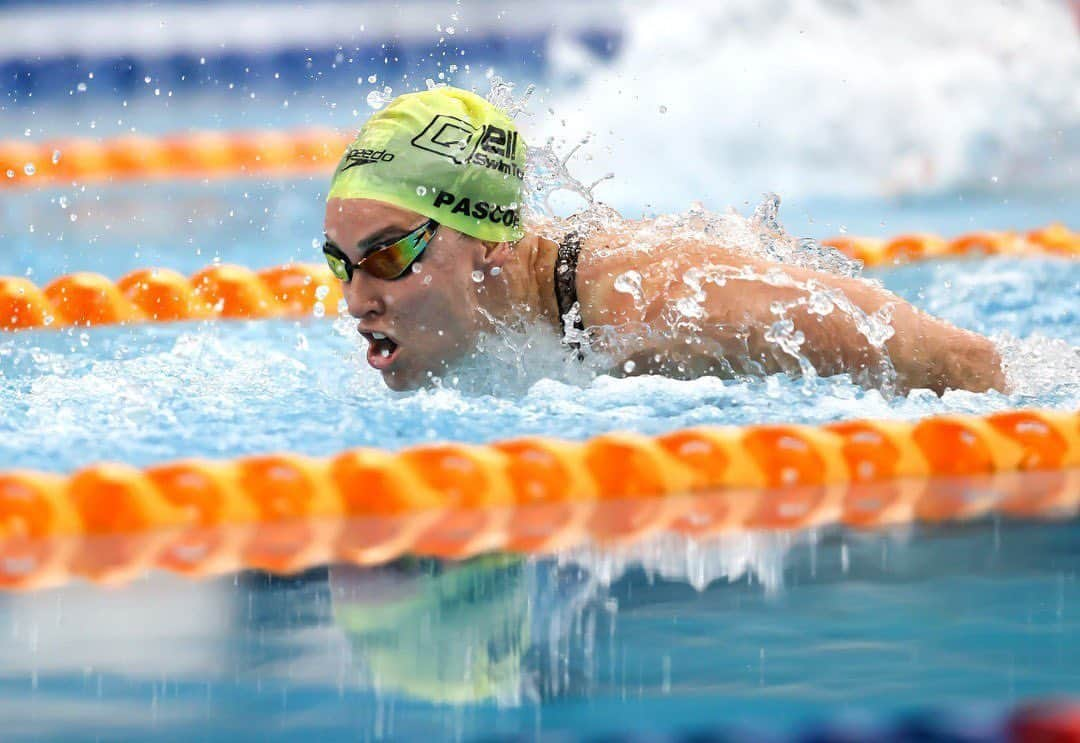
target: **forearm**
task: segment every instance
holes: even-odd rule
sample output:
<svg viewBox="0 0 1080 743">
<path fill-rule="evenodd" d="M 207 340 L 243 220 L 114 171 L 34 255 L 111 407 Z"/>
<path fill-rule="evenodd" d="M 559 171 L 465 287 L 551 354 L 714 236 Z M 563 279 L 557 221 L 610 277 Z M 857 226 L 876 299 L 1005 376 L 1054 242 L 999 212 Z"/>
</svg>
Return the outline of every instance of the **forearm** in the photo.
<svg viewBox="0 0 1080 743">
<path fill-rule="evenodd" d="M 806 372 L 808 363 L 821 377 L 849 372 L 857 382 L 876 386 L 885 381 L 891 365 L 900 391 L 926 387 L 940 393 L 950 388 L 977 391 L 1006 388 L 1000 358 L 992 341 L 921 312 L 896 295 L 870 282 L 762 260 L 717 249 L 698 248 L 640 267 L 638 287 L 629 291 L 616 285 L 629 262 L 602 272 L 594 267 L 592 280 L 578 283 L 586 325 L 623 328 L 618 341 L 609 350 L 617 360 L 634 362 L 628 367 L 640 373 L 659 364 L 667 374 L 672 365 L 677 372 L 742 373 Z"/>
<path fill-rule="evenodd" d="M 976 333 L 956 327 L 945 321 L 925 313 L 890 292 L 859 282 L 851 282 L 851 286 L 844 287 L 849 298 L 868 315 L 878 312 L 887 305 L 891 308 L 893 333 L 884 345 L 896 374 L 898 388 L 902 391 L 919 388 L 930 389 L 940 394 L 949 389 L 963 389 L 978 392 L 994 389 L 1005 391 L 1005 380 L 1000 355 L 992 341 Z"/>
<path fill-rule="evenodd" d="M 776 343 L 764 337 L 764 331 L 780 318 L 775 312 L 778 304 L 787 308 L 782 316 L 791 320 L 795 331 L 803 336 L 798 352 L 823 376 L 844 372 L 873 384 L 881 383 L 883 371 L 891 364 L 899 392 L 923 387 L 941 394 L 947 389 L 963 389 L 980 392 L 990 389 L 1006 390 L 999 352 L 988 338 L 956 327 L 921 311 L 894 294 L 867 282 L 807 272 L 797 278 L 800 286 L 772 286 L 756 282 L 752 287 L 728 284 L 732 295 L 722 299 L 715 296 L 714 307 L 737 302 L 748 315 L 749 324 L 762 330 L 750 333 L 753 355 L 763 360 L 776 355 Z M 825 315 L 810 310 L 805 285 L 810 279 L 832 290 L 839 290 L 843 298 L 834 296 L 838 305 Z"/>
<path fill-rule="evenodd" d="M 961 389 L 977 392 L 983 392 L 992 389 L 1007 391 L 1000 354 L 991 340 L 976 333 L 958 328 L 938 319 L 919 313 L 920 317 L 913 328 L 901 327 L 897 329 L 898 340 L 898 349 L 889 351 L 905 389 L 928 388 L 940 394 L 949 389 Z"/>
</svg>

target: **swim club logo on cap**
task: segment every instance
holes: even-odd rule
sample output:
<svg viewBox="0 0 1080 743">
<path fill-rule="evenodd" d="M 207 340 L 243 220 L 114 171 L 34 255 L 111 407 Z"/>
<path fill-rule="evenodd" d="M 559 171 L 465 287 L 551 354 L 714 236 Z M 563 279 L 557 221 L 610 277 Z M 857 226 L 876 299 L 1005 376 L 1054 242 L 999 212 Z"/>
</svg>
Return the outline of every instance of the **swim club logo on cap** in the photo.
<svg viewBox="0 0 1080 743">
<path fill-rule="evenodd" d="M 468 91 L 447 86 L 399 96 L 368 119 L 341 159 L 330 185 L 328 199 L 370 199 L 384 202 L 424 215 L 454 230 L 482 240 L 514 242 L 523 236 L 520 213 L 525 197 L 526 147 L 511 118 L 488 101 Z"/>
<path fill-rule="evenodd" d="M 469 122 L 453 116 L 441 114 L 435 116 L 422 132 L 412 139 L 411 143 L 414 147 L 449 158 L 457 165 L 475 164 L 520 179 L 524 178 L 525 172 L 515 162 L 519 140 L 519 132 L 488 124 L 478 128 Z"/>
</svg>

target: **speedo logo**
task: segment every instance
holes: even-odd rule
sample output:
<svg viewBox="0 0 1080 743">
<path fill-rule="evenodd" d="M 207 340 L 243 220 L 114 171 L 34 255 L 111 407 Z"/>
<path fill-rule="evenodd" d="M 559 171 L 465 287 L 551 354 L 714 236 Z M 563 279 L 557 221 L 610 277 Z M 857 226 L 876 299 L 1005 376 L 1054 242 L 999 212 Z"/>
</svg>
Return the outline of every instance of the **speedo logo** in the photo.
<svg viewBox="0 0 1080 743">
<path fill-rule="evenodd" d="M 452 205 L 451 213 L 469 216 L 479 220 L 486 220 L 496 224 L 500 223 L 506 226 L 515 227 L 519 225 L 520 220 L 517 208 L 505 209 L 498 205 L 493 205 L 483 200 L 473 201 L 466 197 L 457 198 L 454 194 L 440 190 L 436 195 L 433 202 L 433 206 L 439 209 Z"/>
<path fill-rule="evenodd" d="M 514 163 L 518 150 L 520 139 L 518 132 L 491 125 L 478 128 L 468 121 L 440 113 L 432 119 L 422 132 L 411 140 L 412 146 L 448 158 L 458 165 L 473 164 L 522 179 L 525 172 Z"/>
<path fill-rule="evenodd" d="M 395 155 L 384 150 L 358 149 L 349 149 L 344 158 L 345 163 L 341 169 L 343 171 L 353 167 L 364 165 L 376 162 L 389 162 L 394 159 Z"/>
</svg>

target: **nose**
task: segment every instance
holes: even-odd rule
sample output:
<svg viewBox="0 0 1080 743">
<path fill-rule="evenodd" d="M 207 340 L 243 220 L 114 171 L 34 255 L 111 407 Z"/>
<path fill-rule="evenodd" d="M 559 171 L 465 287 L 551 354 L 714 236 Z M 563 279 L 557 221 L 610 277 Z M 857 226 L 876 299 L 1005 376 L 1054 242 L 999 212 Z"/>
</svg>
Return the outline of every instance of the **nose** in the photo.
<svg viewBox="0 0 1080 743">
<path fill-rule="evenodd" d="M 344 295 L 350 315 L 358 319 L 373 318 L 384 314 L 386 307 L 384 299 L 372 280 L 368 279 L 358 270 L 344 288 Z"/>
</svg>

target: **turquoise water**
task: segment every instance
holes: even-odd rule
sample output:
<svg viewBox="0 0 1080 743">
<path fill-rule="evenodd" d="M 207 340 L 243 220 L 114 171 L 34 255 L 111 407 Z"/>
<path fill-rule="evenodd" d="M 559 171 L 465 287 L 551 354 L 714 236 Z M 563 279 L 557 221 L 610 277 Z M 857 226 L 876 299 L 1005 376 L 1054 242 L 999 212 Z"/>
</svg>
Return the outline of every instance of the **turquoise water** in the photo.
<svg viewBox="0 0 1080 743">
<path fill-rule="evenodd" d="M 636 549 L 632 558 L 641 566 L 611 572 L 612 558 L 583 551 L 553 559 L 482 558 L 458 565 L 408 561 L 373 570 L 319 568 L 287 581 L 255 573 L 197 582 L 160 574 L 116 590 L 84 585 L 0 598 L 0 713 L 5 721 L 5 739 L 205 740 L 317 738 L 321 740 L 466 739 L 502 734 L 668 731 L 738 722 L 760 731 L 787 732 L 823 719 L 881 720 L 938 709 L 983 720 L 1025 700 L 1080 693 L 1080 527 L 1076 524 L 1005 524 L 987 521 L 960 527 L 861 535 L 835 533 L 738 536 L 703 544 L 695 553 L 711 582 L 700 592 L 688 585 L 678 543 Z"/>
<path fill-rule="evenodd" d="M 1080 373 L 1075 348 L 1080 342 L 1080 262 L 1050 258 L 994 259 L 909 265 L 869 273 L 906 299 L 961 326 L 996 336 L 1046 337 L 1074 348 L 1019 345 L 1013 355 L 1028 356 L 1042 348 L 1046 357 L 1025 372 L 1026 383 L 1015 394 L 951 392 L 940 398 L 926 391 L 890 400 L 840 378 L 820 380 L 811 391 L 793 379 L 672 381 L 654 377 L 619 379 L 582 372 L 549 335 L 489 340 L 485 361 L 445 377 L 443 388 L 404 394 L 389 392 L 363 360 L 362 343 L 351 322 L 319 320 L 158 325 L 19 333 L 0 338 L 0 464 L 64 472 L 100 459 L 118 458 L 140 465 L 191 455 L 226 456 L 280 450 L 326 455 L 359 444 L 392 449 L 429 440 L 489 441 L 519 434 L 548 434 L 579 438 L 618 428 L 654 433 L 699 423 L 818 422 L 857 417 L 915 418 L 938 412 L 988 412 L 1017 406 L 1080 407 Z M 155 265 L 190 273 L 216 260 L 257 267 L 320 257 L 311 242 L 321 234 L 320 184 L 303 179 L 275 185 L 244 181 L 206 186 L 161 185 L 147 189 L 97 189 L 62 207 L 57 193 L 24 193 L 5 198 L 0 273 L 28 275 L 39 284 L 70 270 L 97 270 L 115 279 L 134 268 Z M 835 202 L 784 206 L 785 226 L 793 234 L 821 237 L 836 233 L 842 224 L 853 233 L 892 234 L 914 228 L 951 235 L 966 229 L 998 229 L 1047 223 L 1074 202 L 1064 196 L 1048 199 L 1031 196 L 1001 202 L 955 197 L 908 202 Z M 516 349 L 528 343 L 534 348 L 522 361 Z M 813 221 L 798 214 L 812 209 Z"/>
<path fill-rule="evenodd" d="M 825 718 L 881 719 L 936 707 L 987 718 L 1025 700 L 1080 692 L 1080 527 L 1077 523 L 1027 524 L 990 520 L 956 527 L 853 534 L 829 529 L 785 535 L 748 534 L 691 545 L 668 538 L 620 552 L 581 550 L 537 560 L 495 555 L 460 564 L 405 560 L 379 569 L 319 568 L 288 580 L 254 572 L 197 582 L 158 573 L 117 589 L 77 584 L 23 595 L 0 594 L 0 709 L 8 739 L 286 739 L 302 734 L 328 740 L 454 738 L 561 731 L 671 730 L 729 721 L 780 732 Z M 819 381 L 813 390 L 785 377 L 738 381 L 591 378 L 557 363 L 529 367 L 492 363 L 469 369 L 487 383 L 401 394 L 388 392 L 356 355 L 360 343 L 348 323 L 306 321 L 160 325 L 6 335 L 0 342 L 0 464 L 64 472 L 102 458 L 144 464 L 196 454 L 220 457 L 275 450 L 328 454 L 359 444 L 393 449 L 427 440 L 488 441 L 528 432 L 579 438 L 616 428 L 655 432 L 701 423 L 816 422 L 862 417 L 915 418 L 942 411 L 985 412 L 1023 405 L 1075 409 L 1080 402 L 1072 349 L 1049 345 L 1024 390 L 1014 394 L 922 393 L 889 400 L 840 378 Z M 151 222 L 145 211 L 117 219 L 137 202 L 133 191 L 116 190 L 107 223 L 125 228 L 95 231 L 93 215 L 63 224 L 48 193 L 6 199 L 4 272 L 26 273 L 41 283 L 63 271 L 88 267 L 113 276 L 152 263 L 190 272 L 216 258 L 256 266 L 315 257 L 309 236 L 318 231 L 318 202 L 309 181 L 297 181 L 273 196 L 242 183 L 217 186 L 224 200 L 165 188 L 168 220 Z M 872 273 L 913 303 L 973 330 L 1080 343 L 1080 263 L 1052 258 L 921 263 Z M 803 234 L 832 235 L 841 219 L 853 231 L 887 233 L 912 227 L 943 232 L 1044 223 L 1061 205 L 1034 199 L 998 205 L 944 201 L 819 204 Z M 225 216 L 247 193 L 253 202 L 275 206 L 260 223 L 249 213 Z M 186 229 L 201 234 L 198 254 L 180 238 Z M 193 203 L 204 221 L 183 228 Z M 136 249 L 125 231 L 142 235 Z"/>
<path fill-rule="evenodd" d="M 666 535 L 623 550 L 578 549 L 542 558 L 490 555 L 459 564 L 405 559 L 373 570 L 324 565 L 287 579 L 252 571 L 197 582 L 158 572 L 109 588 L 80 582 L 31 593 L 0 593 L 0 716 L 3 740 L 474 739 L 504 734 L 649 732 L 740 722 L 758 731 L 788 732 L 820 719 L 877 720 L 932 709 L 988 720 L 1022 701 L 1080 693 L 1080 522 L 1022 523 L 988 518 L 966 525 L 856 533 L 831 528 L 787 534 L 742 534 L 691 544 Z M 565 48 L 545 50 L 552 65 L 526 118 L 537 139 L 600 134 L 575 160 L 585 182 L 615 169 L 617 178 L 597 191 L 630 217 L 684 209 L 696 198 L 717 213 L 731 203 L 748 216 L 765 188 L 785 196 L 781 219 L 790 234 L 813 237 L 1028 228 L 1060 220 L 1078 228 L 1077 125 L 1070 104 L 1079 59 L 1065 11 L 1023 3 L 962 15 L 932 5 L 864 10 L 828 3 L 762 3 L 655 6 L 625 19 L 628 51 L 608 65 Z M 998 258 L 918 264 L 871 273 L 914 304 L 967 328 L 998 336 L 1022 373 L 1014 394 L 918 393 L 892 400 L 835 377 L 812 386 L 780 376 L 759 380 L 616 379 L 584 372 L 560 353 L 555 338 L 511 336 L 487 342 L 490 359 L 447 376 L 441 389 L 391 394 L 365 364 L 350 322 L 307 321 L 156 325 L 0 335 L 0 468 L 29 467 L 61 473 L 104 458 L 142 465 L 193 455 L 225 457 L 279 450 L 325 455 L 358 445 L 393 449 L 430 440 L 488 441 L 530 433 L 579 438 L 620 428 L 655 433 L 700 423 L 818 422 L 867 417 L 913 419 L 940 412 L 984 413 L 1014 407 L 1080 408 L 1080 261 Z M 112 277 L 152 264 L 189 273 L 217 260 L 255 267 L 318 259 L 325 178 L 86 186 L 0 196 L 0 274 L 26 275 L 39 284 L 71 271 L 95 270 Z M 171 132 L 179 128 L 352 127 L 367 114 L 366 93 L 390 82 L 399 92 L 443 71 L 428 63 L 408 80 L 362 84 L 375 69 L 356 69 L 357 86 L 308 85 L 277 98 L 246 88 L 213 96 L 137 94 L 130 99 L 0 107 L 0 138 Z M 533 349 L 520 364 L 515 350 L 528 341 Z"/>
</svg>

